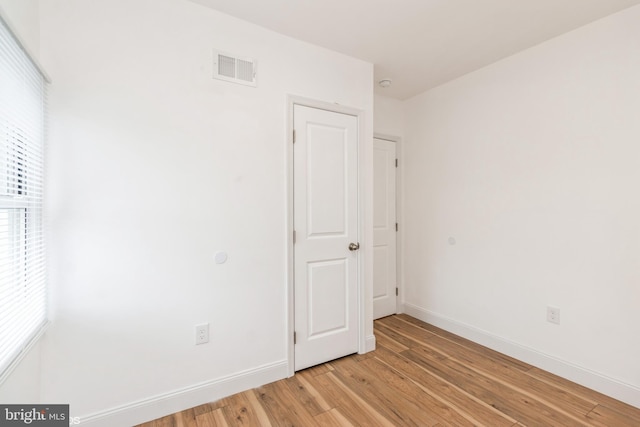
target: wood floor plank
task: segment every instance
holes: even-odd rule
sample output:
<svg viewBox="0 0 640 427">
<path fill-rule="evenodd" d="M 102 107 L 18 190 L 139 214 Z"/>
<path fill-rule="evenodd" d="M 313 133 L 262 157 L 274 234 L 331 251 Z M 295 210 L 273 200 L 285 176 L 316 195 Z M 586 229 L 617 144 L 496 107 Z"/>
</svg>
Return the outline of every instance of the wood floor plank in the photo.
<svg viewBox="0 0 640 427">
<path fill-rule="evenodd" d="M 323 374 L 332 371 L 333 369 L 330 364 L 325 363 L 312 367 L 308 368 L 300 372 L 305 372 L 309 375 L 313 376 Z"/>
<path fill-rule="evenodd" d="M 513 425 L 516 420 L 500 412 L 488 404 L 476 398 L 463 390 L 444 380 L 438 377 L 409 360 L 381 346 L 376 350 L 376 358 L 404 374 L 418 384 L 452 405 L 467 412 L 479 425 L 486 425 L 494 427 L 508 427 Z"/>
<path fill-rule="evenodd" d="M 635 427 L 639 426 L 637 418 L 635 419 L 614 410 L 601 405 L 598 405 L 595 409 L 588 414 L 588 418 L 594 421 L 594 425 L 606 427 L 612 426 L 621 427 Z"/>
<path fill-rule="evenodd" d="M 376 338 L 379 336 L 383 337 L 383 343 L 385 338 L 393 343 L 395 347 L 398 347 L 397 352 L 400 352 L 411 348 L 420 344 L 420 343 L 403 335 L 388 327 L 381 323 L 376 322 L 375 327 L 375 332 Z"/>
<path fill-rule="evenodd" d="M 562 402 L 563 406 L 571 407 L 577 411 L 582 413 L 588 409 L 590 405 L 596 405 L 595 401 L 604 402 L 610 402 L 611 406 L 624 413 L 628 414 L 633 419 L 640 419 L 640 409 L 631 406 L 589 389 L 581 386 L 537 368 L 532 367 L 531 369 L 525 372 L 525 376 L 531 376 L 536 378 L 535 382 L 524 379 L 522 387 L 536 391 L 538 395 L 543 396 L 547 399 L 556 402 Z M 518 372 L 518 378 L 512 378 L 520 382 L 523 378 Z M 414 323 L 421 322 L 416 320 Z"/>
<path fill-rule="evenodd" d="M 531 366 L 477 344 L 466 346 L 454 340 L 445 337 L 400 318 L 390 317 L 392 318 L 385 318 L 385 325 L 403 335 L 416 341 L 421 344 L 432 344 L 438 347 L 443 353 L 452 352 L 459 352 L 463 350 L 475 358 L 492 360 L 500 364 L 524 371 L 530 370 Z"/>
<path fill-rule="evenodd" d="M 353 355 L 301 371 L 292 377 L 142 424 L 138 427 L 297 426 L 352 426 L 357 427 L 436 426 L 543 427 L 600 426 L 615 427 L 640 426 L 640 408 L 636 408 L 440 329 L 405 315 L 397 315 L 378 320 L 373 324 L 377 342 L 377 349 L 364 355 Z"/>
<path fill-rule="evenodd" d="M 482 345 L 437 327 L 405 314 L 396 315 L 397 319 L 418 326 L 460 345 L 466 348 L 472 349 L 480 353 L 486 353 L 496 355 L 522 370 L 525 371 L 533 367 L 532 366 L 524 362 L 506 355 L 496 352 Z"/>
<path fill-rule="evenodd" d="M 229 426 L 255 426 L 260 424 L 259 420 L 251 403 L 247 398 L 247 393 L 239 393 L 224 399 L 226 405 L 221 409 Z"/>
<path fill-rule="evenodd" d="M 334 375 L 363 399 L 371 403 L 381 414 L 395 425 L 418 426 L 432 426 L 438 423 L 441 419 L 419 407 L 405 395 L 397 393 L 398 385 L 395 380 L 383 384 L 379 379 L 381 372 L 371 372 L 359 366 L 357 362 L 349 359 L 342 359 L 337 363 L 333 364 L 335 369 Z M 391 380 L 391 376 L 386 379 Z"/>
<path fill-rule="evenodd" d="M 194 412 L 194 414 L 196 417 L 202 414 L 206 413 L 211 412 L 219 408 L 222 408 L 226 404 L 224 399 L 219 399 L 219 400 L 201 405 L 191 408 Z"/>
<path fill-rule="evenodd" d="M 560 387 L 575 395 L 587 400 L 594 401 L 601 405 L 614 410 L 627 416 L 633 419 L 639 420 L 638 425 L 640 425 L 640 408 L 636 408 L 632 406 L 612 398 L 596 391 L 575 383 L 546 371 L 533 367 L 527 374 L 554 386 Z"/>
<path fill-rule="evenodd" d="M 585 416 L 594 406 L 596 402 L 584 399 L 568 392 L 565 388 L 553 387 L 528 375 L 519 369 L 514 369 L 513 363 L 503 357 L 495 357 L 492 350 L 484 349 L 481 353 L 476 349 L 472 352 L 456 343 L 441 337 L 434 333 L 432 335 L 424 337 L 421 344 L 441 353 L 467 367 L 505 384 L 510 384 L 519 392 L 575 419 L 582 423 L 589 423 Z M 408 334 L 419 334 L 414 328 L 410 328 Z M 564 402 L 561 408 L 555 405 L 558 401 Z"/>
<path fill-rule="evenodd" d="M 154 427 L 176 427 L 176 423 L 174 415 L 170 415 L 165 417 L 155 420 L 154 425 Z"/>
<path fill-rule="evenodd" d="M 249 390 L 243 393 L 249 403 L 250 403 L 255 414 L 258 422 L 257 426 L 268 427 L 272 425 L 264 408 L 260 403 L 257 396 L 257 392 L 254 388 L 253 390 Z"/>
<path fill-rule="evenodd" d="M 315 416 L 325 412 L 330 409 L 326 403 L 322 398 L 317 399 L 318 394 L 308 382 L 299 376 L 296 376 L 283 380 L 284 382 L 290 390 L 293 396 L 295 396 L 296 400 L 311 416 Z"/>
<path fill-rule="evenodd" d="M 353 427 L 353 424 L 348 421 L 337 409 L 332 409 L 316 416 L 315 419 L 320 426 L 327 427 Z"/>
<path fill-rule="evenodd" d="M 317 425 L 313 418 L 296 399 L 283 381 L 279 381 L 258 388 L 258 400 L 265 409 L 270 421 L 273 426 L 313 426 Z"/>
<path fill-rule="evenodd" d="M 217 427 L 229 427 L 223 412 L 223 408 L 219 408 L 212 412 L 213 416 L 214 419 Z"/>
<path fill-rule="evenodd" d="M 568 416 L 512 388 L 497 382 L 453 360 L 435 358 L 431 355 L 432 351 L 425 347 L 412 349 L 401 353 L 407 358 L 419 364 L 440 377 L 453 384 L 504 413 L 527 425 L 536 425 L 581 426 L 588 425 L 586 421 L 582 422 L 573 417 Z"/>
<path fill-rule="evenodd" d="M 301 375 L 297 375 L 289 379 L 292 383 L 294 380 L 299 384 L 296 389 L 296 394 L 300 389 L 301 386 L 305 391 L 313 400 L 320 410 L 325 412 L 331 410 L 332 408 L 314 386 Z"/>
<path fill-rule="evenodd" d="M 197 423 L 195 413 L 193 408 L 181 412 L 174 415 L 176 419 L 176 427 L 197 427 Z"/>
<path fill-rule="evenodd" d="M 218 408 L 212 411 L 202 413 L 196 416 L 196 422 L 198 427 L 228 427 L 227 423 L 222 412 L 222 408 Z"/>
<path fill-rule="evenodd" d="M 358 362 L 364 360 L 368 359 L 373 357 L 373 352 L 367 352 L 369 353 L 361 354 L 354 354 L 350 356 L 349 357 L 353 360 Z"/>
<path fill-rule="evenodd" d="M 380 426 L 393 427 L 393 424 L 387 420 L 368 403 L 336 378 L 333 371 L 325 374 L 314 377 L 314 386 L 332 408 L 336 409 L 355 426 Z"/>
<path fill-rule="evenodd" d="M 477 353 L 469 352 L 463 347 L 439 336 L 434 335 L 420 345 L 425 346 L 467 367 L 501 382 L 511 384 L 518 390 L 530 397 L 544 402 L 549 406 L 554 406 L 554 402 L 563 401 L 564 410 L 582 420 L 587 413 L 593 409 L 597 402 L 585 399 L 570 393 L 566 389 L 552 386 L 529 375 L 519 369 L 513 369 L 512 363 L 506 363 L 504 359 L 493 357 L 482 357 Z"/>
<path fill-rule="evenodd" d="M 297 417 L 291 418 L 291 415 L 287 409 L 285 404 L 274 390 L 272 385 L 268 383 L 268 385 L 256 388 L 255 392 L 259 403 L 263 408 L 269 420 L 269 425 L 280 426 L 294 426 L 297 419 Z"/>
<path fill-rule="evenodd" d="M 410 348 L 401 344 L 394 340 L 390 337 L 379 331 L 376 331 L 375 335 L 376 339 L 376 346 L 381 345 L 392 350 L 393 351 L 399 353 Z"/>
<path fill-rule="evenodd" d="M 374 386 L 379 387 L 386 385 L 393 391 L 399 394 L 409 402 L 413 402 L 418 411 L 424 411 L 441 423 L 459 426 L 474 426 L 474 420 L 471 420 L 459 411 L 458 408 L 450 404 L 444 403 L 443 399 L 438 399 L 426 392 L 425 388 L 420 387 L 408 377 L 388 366 L 375 358 L 359 362 L 358 367 L 365 369 L 369 372 L 375 373 L 375 376 L 380 382 Z"/>
</svg>

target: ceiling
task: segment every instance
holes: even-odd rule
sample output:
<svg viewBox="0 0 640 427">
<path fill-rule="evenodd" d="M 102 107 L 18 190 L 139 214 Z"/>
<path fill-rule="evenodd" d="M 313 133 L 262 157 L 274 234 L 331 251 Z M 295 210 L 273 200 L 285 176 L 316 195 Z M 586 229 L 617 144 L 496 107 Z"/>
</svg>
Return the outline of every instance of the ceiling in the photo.
<svg viewBox="0 0 640 427">
<path fill-rule="evenodd" d="M 375 82 L 389 77 L 394 83 L 386 89 L 376 86 L 377 93 L 400 99 L 407 99 L 422 92 L 561 34 L 628 7 L 639 4 L 640 0 L 191 0 L 198 3 L 289 36 L 374 63 Z"/>
</svg>

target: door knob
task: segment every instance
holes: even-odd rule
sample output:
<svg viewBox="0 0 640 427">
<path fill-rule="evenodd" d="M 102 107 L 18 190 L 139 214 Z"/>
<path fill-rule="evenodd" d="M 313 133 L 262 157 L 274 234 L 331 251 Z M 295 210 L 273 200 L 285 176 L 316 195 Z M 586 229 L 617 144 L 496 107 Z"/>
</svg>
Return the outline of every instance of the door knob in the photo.
<svg viewBox="0 0 640 427">
<path fill-rule="evenodd" d="M 360 247 L 359 243 L 350 243 L 348 249 L 351 251 L 355 251 L 359 249 Z"/>
</svg>

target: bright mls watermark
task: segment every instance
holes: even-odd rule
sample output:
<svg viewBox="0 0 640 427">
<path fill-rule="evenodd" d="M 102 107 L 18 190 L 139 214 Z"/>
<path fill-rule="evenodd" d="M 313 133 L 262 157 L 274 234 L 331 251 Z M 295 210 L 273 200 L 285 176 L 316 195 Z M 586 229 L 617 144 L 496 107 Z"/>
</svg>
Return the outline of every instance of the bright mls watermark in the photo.
<svg viewBox="0 0 640 427">
<path fill-rule="evenodd" d="M 69 404 L 53 405 L 0 405 L 0 426 L 4 427 L 23 426 L 50 427 L 67 427 L 74 424 L 79 424 L 79 418 L 70 418 L 69 413 Z"/>
</svg>

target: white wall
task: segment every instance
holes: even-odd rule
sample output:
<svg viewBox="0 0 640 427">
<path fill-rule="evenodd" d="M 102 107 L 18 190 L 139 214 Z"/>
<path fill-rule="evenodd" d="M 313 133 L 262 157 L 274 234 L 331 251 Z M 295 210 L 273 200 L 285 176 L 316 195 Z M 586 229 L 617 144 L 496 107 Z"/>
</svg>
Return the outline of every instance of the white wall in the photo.
<svg viewBox="0 0 640 427">
<path fill-rule="evenodd" d="M 23 357 L 0 385 L 0 401 L 3 404 L 15 404 L 40 403 L 41 389 L 41 345 L 38 341 Z"/>
<path fill-rule="evenodd" d="M 87 420 L 114 413 L 127 415 L 102 422 L 106 425 L 132 424 L 146 406 L 162 402 L 146 414 L 156 416 L 234 392 L 238 378 L 248 377 L 245 386 L 286 376 L 287 324 L 286 240 L 287 184 L 286 143 L 287 93 L 365 110 L 365 139 L 370 141 L 373 131 L 372 65 L 270 32 L 184 0 L 52 0 L 41 3 L 41 59 L 53 79 L 49 105 L 51 110 L 49 213 L 53 226 L 53 287 L 54 321 L 44 346 L 43 400 L 71 403 L 72 415 Z M 213 48 L 258 59 L 258 89 L 211 79 Z M 194 324 L 211 322 L 210 344 L 194 346 Z M 220 249 L 229 252 L 227 264 L 214 265 L 213 254 Z M 203 389 L 206 396 L 191 393 Z"/>
<path fill-rule="evenodd" d="M 38 403 L 40 399 L 40 376 L 41 364 L 40 360 L 41 350 L 40 344 L 36 343 L 24 356 L 19 363 L 9 375 L 0 385 L 0 402 L 7 404 L 14 403 Z M 35 60 L 38 60 L 39 40 L 39 25 L 38 0 L 0 0 L 0 13 Z"/>
<path fill-rule="evenodd" d="M 636 6 L 523 52 L 413 98 L 405 103 L 405 212 L 406 220 L 405 271 L 407 312 L 496 345 L 640 407 L 640 309 L 640 200 L 638 193 L 640 170 L 640 7 Z M 560 326 L 545 321 L 547 304 L 561 308 Z M 448 243 L 449 236 L 456 240 L 455 246 Z"/>
<path fill-rule="evenodd" d="M 4 18 L 8 21 L 12 28 L 17 34 L 26 49 L 38 60 L 39 48 L 39 0 L 0 0 L 0 12 L 2 12 Z"/>
<path fill-rule="evenodd" d="M 402 137 L 404 133 L 404 119 L 403 102 L 397 99 L 375 94 L 374 99 L 374 132 L 380 134 L 388 136 Z"/>
</svg>

